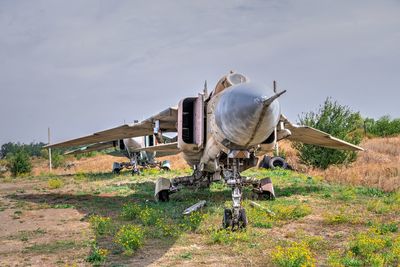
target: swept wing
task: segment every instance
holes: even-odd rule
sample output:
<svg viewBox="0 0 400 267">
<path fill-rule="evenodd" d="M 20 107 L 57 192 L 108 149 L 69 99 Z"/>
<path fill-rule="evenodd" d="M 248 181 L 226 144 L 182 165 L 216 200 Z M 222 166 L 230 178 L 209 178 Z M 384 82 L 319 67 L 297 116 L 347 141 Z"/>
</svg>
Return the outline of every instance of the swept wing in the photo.
<svg viewBox="0 0 400 267">
<path fill-rule="evenodd" d="M 301 142 L 306 144 L 310 144 L 324 147 L 336 149 L 359 151 L 363 151 L 364 149 L 360 147 L 340 139 L 336 138 L 329 134 L 314 128 L 308 126 L 304 126 L 291 123 L 286 117 L 282 115 L 280 120 L 283 121 L 286 129 L 290 130 L 291 134 L 287 139 L 297 142 Z"/>
<path fill-rule="evenodd" d="M 154 126 L 154 122 L 158 120 L 160 123 L 160 130 L 164 132 L 176 132 L 177 112 L 177 108 L 169 108 L 145 120 L 138 123 L 130 124 L 126 124 L 110 129 L 94 133 L 94 134 L 75 139 L 70 140 L 54 144 L 47 145 L 46 147 L 57 148 L 63 148 L 68 147 L 88 145 L 107 142 L 119 140 L 126 138 L 137 137 L 142 136 L 149 135 L 153 134 Z"/>
</svg>

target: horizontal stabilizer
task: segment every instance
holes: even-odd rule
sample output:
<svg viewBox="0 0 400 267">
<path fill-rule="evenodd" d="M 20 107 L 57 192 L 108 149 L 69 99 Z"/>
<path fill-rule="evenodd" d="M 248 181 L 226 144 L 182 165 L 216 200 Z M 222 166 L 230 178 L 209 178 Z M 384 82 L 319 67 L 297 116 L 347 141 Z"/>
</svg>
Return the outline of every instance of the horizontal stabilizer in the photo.
<svg viewBox="0 0 400 267">
<path fill-rule="evenodd" d="M 346 150 L 359 151 L 363 151 L 364 149 L 358 146 L 337 138 L 329 134 L 314 128 L 307 126 L 303 126 L 294 124 L 289 121 L 285 116 L 281 115 L 281 121 L 283 121 L 286 129 L 290 130 L 291 134 L 287 139 L 291 140 L 291 141 L 320 146 L 329 148 Z"/>
<path fill-rule="evenodd" d="M 132 151 L 133 152 L 145 151 L 146 152 L 157 152 L 157 155 L 162 154 L 163 156 L 168 155 L 172 155 L 180 153 L 177 142 L 173 142 L 175 143 L 169 143 L 152 146 L 140 148 L 137 149 Z"/>
</svg>

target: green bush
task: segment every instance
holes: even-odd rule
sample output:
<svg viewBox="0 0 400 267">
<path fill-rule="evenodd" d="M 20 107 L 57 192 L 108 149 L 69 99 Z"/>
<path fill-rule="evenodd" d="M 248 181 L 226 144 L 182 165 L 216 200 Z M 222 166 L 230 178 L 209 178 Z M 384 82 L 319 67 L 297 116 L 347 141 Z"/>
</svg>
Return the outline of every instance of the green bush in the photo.
<svg viewBox="0 0 400 267">
<path fill-rule="evenodd" d="M 293 242 L 288 246 L 276 246 L 272 252 L 272 261 L 276 266 L 287 267 L 315 266 L 315 260 L 307 244 L 302 242 L 303 243 L 299 243 Z"/>
<path fill-rule="evenodd" d="M 203 214 L 197 211 L 195 212 L 193 212 L 189 215 L 188 215 L 183 218 L 183 222 L 180 225 L 182 228 L 188 230 L 193 231 L 197 229 L 201 223 L 207 216 L 206 214 Z"/>
<path fill-rule="evenodd" d="M 126 220 L 131 220 L 138 219 L 141 211 L 141 207 L 138 204 L 134 203 L 126 203 L 122 208 L 121 216 Z"/>
<path fill-rule="evenodd" d="M 299 123 L 305 125 L 315 128 L 328 133 L 335 137 L 357 145 L 362 141 L 362 134 L 359 130 L 363 124 L 363 120 L 358 112 L 352 112 L 347 106 L 343 106 L 334 101 L 329 98 L 327 98 L 324 103 L 317 112 L 304 113 L 300 118 Z M 294 143 L 294 147 L 299 151 L 299 156 L 302 163 L 324 169 L 333 164 L 347 164 L 355 161 L 357 155 L 355 152 L 351 151 L 338 150 L 300 143 Z"/>
<path fill-rule="evenodd" d="M 107 234 L 111 232 L 112 225 L 111 218 L 107 217 L 97 216 L 99 215 L 94 215 L 89 218 L 89 222 L 90 222 L 92 228 L 96 234 L 97 235 L 101 236 Z"/>
<path fill-rule="evenodd" d="M 365 121 L 365 129 L 367 133 L 376 136 L 384 137 L 397 135 L 400 134 L 400 118 L 395 119 L 391 119 L 388 115 L 386 115 L 377 120 L 372 119 L 370 118 L 366 118 Z"/>
<path fill-rule="evenodd" d="M 65 157 L 59 153 L 52 153 L 52 165 L 54 168 L 58 168 L 64 166 L 65 162 Z"/>
<path fill-rule="evenodd" d="M 215 229 L 211 231 L 210 236 L 210 243 L 215 244 L 231 244 L 239 242 L 246 242 L 250 241 L 249 232 L 245 231 L 233 231 L 225 229 Z"/>
<path fill-rule="evenodd" d="M 96 266 L 99 265 L 100 265 L 105 262 L 106 258 L 109 253 L 110 252 L 106 249 L 102 249 L 98 247 L 95 245 L 93 245 L 90 255 L 86 258 L 86 261 L 91 263 Z"/>
<path fill-rule="evenodd" d="M 100 152 L 96 151 L 92 151 L 90 152 L 89 152 L 77 154 L 74 155 L 77 160 L 79 160 L 83 158 L 88 158 L 93 157 L 99 154 L 103 154 Z"/>
<path fill-rule="evenodd" d="M 50 189 L 54 189 L 61 188 L 63 185 L 64 184 L 62 180 L 58 178 L 52 178 L 48 180 L 48 186 Z"/>
<path fill-rule="evenodd" d="M 22 150 L 26 151 L 27 154 L 32 157 L 40 157 L 42 148 L 45 144 L 41 142 L 39 143 L 35 143 L 25 144 L 9 142 L 2 145 L 1 144 L 0 151 L 0 159 L 5 157 L 10 154 L 14 154 L 19 151 Z"/>
<path fill-rule="evenodd" d="M 115 237 L 115 242 L 121 246 L 124 250 L 127 255 L 132 254 L 132 252 L 136 250 L 143 245 L 143 231 L 140 227 L 133 225 L 124 225 L 117 233 Z"/>
<path fill-rule="evenodd" d="M 54 168 L 58 168 L 64 166 L 65 162 L 65 156 L 62 154 L 64 153 L 63 150 L 57 149 L 52 149 L 51 153 L 52 157 L 52 167 Z M 42 149 L 41 152 L 41 157 L 47 159 L 49 159 L 49 156 L 48 149 Z"/>
<path fill-rule="evenodd" d="M 16 177 L 22 174 L 28 174 L 32 171 L 32 166 L 31 161 L 28 154 L 25 150 L 19 150 L 13 154 L 8 154 L 7 158 L 8 162 L 8 168 L 11 172 L 12 175 Z"/>
</svg>

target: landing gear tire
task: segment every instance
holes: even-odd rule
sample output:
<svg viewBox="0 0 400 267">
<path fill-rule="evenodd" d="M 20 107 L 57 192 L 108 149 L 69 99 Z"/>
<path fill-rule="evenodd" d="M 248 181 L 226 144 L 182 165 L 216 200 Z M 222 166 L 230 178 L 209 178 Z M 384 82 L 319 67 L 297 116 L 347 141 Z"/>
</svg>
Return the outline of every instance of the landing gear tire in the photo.
<svg viewBox="0 0 400 267">
<path fill-rule="evenodd" d="M 269 163 L 271 159 L 271 157 L 269 156 L 264 156 L 260 163 L 259 162 L 259 166 L 257 167 L 262 168 L 269 168 Z"/>
<path fill-rule="evenodd" d="M 224 210 L 224 214 L 222 224 L 223 228 L 226 229 L 232 225 L 232 210 L 227 208 Z"/>
<path fill-rule="evenodd" d="M 274 157 L 270 159 L 268 164 L 271 169 L 274 169 L 278 167 L 283 169 L 287 169 L 288 168 L 288 164 L 287 163 L 283 158 L 279 157 Z"/>
<path fill-rule="evenodd" d="M 159 192 L 158 195 L 158 201 L 163 202 L 168 202 L 169 200 L 169 191 L 167 190 L 163 190 Z"/>
<path fill-rule="evenodd" d="M 256 193 L 253 195 L 255 200 L 273 200 L 275 199 L 274 195 L 273 195 L 269 192 L 264 192 L 262 193 Z"/>
<path fill-rule="evenodd" d="M 239 226 L 238 224 L 240 230 L 241 229 L 245 229 L 247 227 L 248 221 L 246 214 L 246 212 L 244 208 L 241 208 L 239 212 L 239 221 L 238 219 Z"/>
<path fill-rule="evenodd" d="M 131 173 L 132 175 L 133 176 L 141 174 L 139 173 L 141 172 L 137 169 L 133 169 Z"/>
</svg>

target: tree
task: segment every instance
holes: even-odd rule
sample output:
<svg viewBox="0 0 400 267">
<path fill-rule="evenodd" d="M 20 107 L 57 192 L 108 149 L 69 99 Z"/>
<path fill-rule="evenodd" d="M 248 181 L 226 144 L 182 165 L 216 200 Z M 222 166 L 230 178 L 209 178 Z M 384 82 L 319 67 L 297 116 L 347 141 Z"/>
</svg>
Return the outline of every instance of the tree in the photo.
<svg viewBox="0 0 400 267">
<path fill-rule="evenodd" d="M 387 115 L 382 117 L 375 121 L 375 120 L 371 118 L 367 118 L 365 119 L 366 129 L 368 133 L 373 135 L 383 137 L 392 136 L 400 134 L 400 119 L 392 119 Z"/>
<path fill-rule="evenodd" d="M 0 149 L 0 158 L 4 158 L 10 153 L 15 153 L 17 150 L 17 144 L 10 142 L 3 144 Z"/>
<path fill-rule="evenodd" d="M 30 173 L 32 169 L 32 166 L 29 155 L 25 150 L 21 149 L 12 154 L 8 154 L 7 156 L 8 164 L 8 168 L 10 169 L 11 173 L 14 177 L 24 174 Z"/>
<path fill-rule="evenodd" d="M 363 125 L 363 121 L 359 113 L 360 112 L 352 112 L 349 107 L 340 105 L 339 103 L 329 98 L 327 98 L 324 103 L 317 112 L 310 112 L 302 114 L 299 118 L 300 124 L 309 126 L 328 133 L 336 137 L 357 145 L 362 141 L 362 134 L 359 130 Z M 293 145 L 299 152 L 299 156 L 302 163 L 325 169 L 332 164 L 347 164 L 355 161 L 357 154 L 352 151 L 346 151 L 320 147 L 318 146 L 299 143 L 294 143 Z"/>
<path fill-rule="evenodd" d="M 3 144 L 0 149 L 0 159 L 6 157 L 9 153 L 13 154 L 17 152 L 17 151 L 21 149 L 25 150 L 28 154 L 29 156 L 34 157 L 32 156 L 40 157 L 42 148 L 45 144 L 41 142 L 37 143 L 32 143 L 28 144 L 8 142 L 8 143 Z"/>
</svg>

